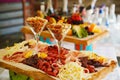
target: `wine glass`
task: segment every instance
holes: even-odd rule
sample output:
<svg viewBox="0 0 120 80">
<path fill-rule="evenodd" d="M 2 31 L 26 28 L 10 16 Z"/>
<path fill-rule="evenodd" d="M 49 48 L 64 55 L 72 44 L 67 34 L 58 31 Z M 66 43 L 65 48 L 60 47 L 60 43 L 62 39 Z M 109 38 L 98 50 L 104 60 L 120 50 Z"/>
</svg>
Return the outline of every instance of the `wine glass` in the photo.
<svg viewBox="0 0 120 80">
<path fill-rule="evenodd" d="M 60 49 L 61 45 L 61 44 L 67 33 L 71 27 L 71 24 L 66 24 L 62 23 L 64 24 L 57 23 L 57 24 L 54 23 L 47 26 L 47 27 L 49 31 L 55 40 L 57 44 L 58 50 L 59 61 L 60 63 L 60 53 L 61 47 Z"/>
<path fill-rule="evenodd" d="M 26 21 L 27 23 L 27 24 L 33 33 L 34 35 L 34 37 L 37 42 L 36 47 L 33 49 L 35 49 L 33 54 L 37 54 L 38 53 L 37 49 L 38 51 L 37 46 L 39 41 L 39 37 L 41 33 L 45 27 L 48 21 L 45 19 L 38 17 L 29 17 L 29 19 L 28 17 Z"/>
<path fill-rule="evenodd" d="M 48 21 L 45 19 L 38 17 L 31 17 L 27 18 L 26 22 L 27 20 L 27 24 L 33 33 L 35 37 L 35 39 L 38 43 L 39 39 L 39 37 L 44 28 Z"/>
</svg>

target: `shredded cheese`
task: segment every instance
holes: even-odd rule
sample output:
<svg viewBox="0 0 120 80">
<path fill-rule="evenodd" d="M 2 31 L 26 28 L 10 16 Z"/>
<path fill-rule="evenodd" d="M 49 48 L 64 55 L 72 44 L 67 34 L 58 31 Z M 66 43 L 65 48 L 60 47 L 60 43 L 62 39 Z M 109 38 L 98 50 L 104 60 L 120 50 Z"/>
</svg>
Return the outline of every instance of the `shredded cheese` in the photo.
<svg viewBox="0 0 120 80">
<path fill-rule="evenodd" d="M 62 67 L 59 72 L 58 77 L 59 75 L 60 80 L 83 80 L 84 76 L 84 68 L 81 67 L 78 63 L 74 62 L 70 62 L 68 63 L 63 66 Z"/>
<path fill-rule="evenodd" d="M 23 52 L 27 50 L 28 50 L 28 46 L 25 46 L 26 43 L 30 43 L 31 44 L 35 43 L 35 40 L 31 39 L 31 40 L 20 42 L 22 43 L 15 43 L 14 46 L 10 47 L 6 47 L 5 50 L 6 48 L 6 53 L 10 56 L 16 52 L 19 52 L 17 51 L 22 52 Z"/>
<path fill-rule="evenodd" d="M 12 47 L 7 47 L 6 49 L 6 53 L 10 55 L 15 54 L 13 53 L 20 51 L 18 52 L 22 51 L 21 52 L 27 49 L 28 49 L 28 47 L 23 45 L 22 43 L 17 43 L 19 44 L 16 44 Z"/>
</svg>

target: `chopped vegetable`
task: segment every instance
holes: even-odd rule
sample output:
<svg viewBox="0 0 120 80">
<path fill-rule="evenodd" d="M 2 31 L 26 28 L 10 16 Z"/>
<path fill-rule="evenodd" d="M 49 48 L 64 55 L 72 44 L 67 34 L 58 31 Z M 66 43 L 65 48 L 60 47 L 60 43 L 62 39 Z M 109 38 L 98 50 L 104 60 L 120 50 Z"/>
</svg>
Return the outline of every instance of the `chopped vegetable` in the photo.
<svg viewBox="0 0 120 80">
<path fill-rule="evenodd" d="M 28 50 L 30 51 L 26 51 L 24 57 L 27 58 L 31 57 L 33 53 L 33 50 Z"/>
<path fill-rule="evenodd" d="M 93 28 L 95 29 L 92 30 L 92 32 L 96 33 L 100 33 L 102 30 L 97 26 Z"/>
<path fill-rule="evenodd" d="M 51 17 L 49 20 L 50 23 L 56 23 L 56 22 L 55 18 Z"/>
<path fill-rule="evenodd" d="M 96 25 L 97 24 L 91 24 L 89 27 L 89 32 L 92 32 Z"/>
<path fill-rule="evenodd" d="M 63 23 L 63 20 L 59 20 L 58 23 Z"/>
<path fill-rule="evenodd" d="M 45 15 L 44 15 L 42 11 L 38 10 L 37 12 L 37 16 L 43 18 L 44 18 Z"/>
<path fill-rule="evenodd" d="M 79 38 L 83 38 L 88 36 L 88 34 L 86 30 L 84 30 L 86 29 L 77 25 L 75 25 L 72 27 L 73 33 L 73 35 L 77 36 Z"/>
<path fill-rule="evenodd" d="M 16 73 L 12 71 L 9 71 L 10 76 L 10 80 L 35 80 L 25 75 L 23 75 Z"/>
<path fill-rule="evenodd" d="M 43 58 L 45 58 L 49 55 L 45 54 L 47 53 L 42 52 L 38 53 L 38 57 Z"/>
<path fill-rule="evenodd" d="M 70 29 L 67 33 L 67 35 L 72 36 L 72 29 Z"/>
</svg>

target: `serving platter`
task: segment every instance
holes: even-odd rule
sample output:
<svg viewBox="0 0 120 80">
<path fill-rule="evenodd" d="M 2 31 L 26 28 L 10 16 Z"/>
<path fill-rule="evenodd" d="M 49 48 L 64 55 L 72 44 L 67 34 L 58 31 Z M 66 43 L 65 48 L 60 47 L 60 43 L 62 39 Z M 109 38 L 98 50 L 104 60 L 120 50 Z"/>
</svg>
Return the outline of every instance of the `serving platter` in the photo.
<svg viewBox="0 0 120 80">
<path fill-rule="evenodd" d="M 22 63 L 10 62 L 6 61 L 2 59 L 5 54 L 6 56 L 6 50 L 5 49 L 1 49 L 0 52 L 0 67 L 2 67 L 6 69 L 8 69 L 20 74 L 23 74 L 32 78 L 35 80 L 54 80 L 58 79 L 54 77 L 46 74 L 46 73 L 40 70 L 29 66 Z"/>
<path fill-rule="evenodd" d="M 40 70 L 29 66 L 22 63 L 19 63 L 7 61 L 3 60 L 3 56 L 5 56 L 7 54 L 5 49 L 1 49 L 0 52 L 0 67 L 4 67 L 3 68 L 11 70 L 17 73 L 25 75 L 30 77 L 34 79 L 35 80 L 61 80 L 57 78 L 49 75 L 44 72 Z M 116 66 L 116 63 L 115 62 L 111 62 L 111 65 L 108 67 L 106 67 L 102 69 L 98 72 L 96 73 L 98 74 L 94 74 L 92 78 L 93 79 L 87 79 L 90 80 L 96 80 L 97 77 L 97 80 L 98 80 L 104 77 L 108 74 L 113 71 Z M 82 51 L 85 52 L 87 51 Z"/>
</svg>

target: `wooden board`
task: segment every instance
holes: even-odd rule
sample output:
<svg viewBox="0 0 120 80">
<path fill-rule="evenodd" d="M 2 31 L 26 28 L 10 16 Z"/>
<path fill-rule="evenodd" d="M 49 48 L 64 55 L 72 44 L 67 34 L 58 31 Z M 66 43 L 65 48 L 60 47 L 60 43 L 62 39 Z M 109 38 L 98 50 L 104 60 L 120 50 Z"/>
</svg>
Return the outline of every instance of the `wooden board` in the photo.
<svg viewBox="0 0 120 80">
<path fill-rule="evenodd" d="M 6 61 L 2 59 L 3 57 L 3 56 L 7 54 L 5 50 L 6 49 L 2 49 L 1 51 L 0 49 L 0 67 L 2 67 L 13 71 L 17 73 L 25 75 L 31 77 L 35 80 L 60 80 L 58 78 L 54 77 L 51 76 L 42 71 L 35 68 L 29 66 L 21 63 L 11 62 Z M 100 80 L 106 76 L 108 74 L 113 71 L 116 66 L 116 62 L 112 61 L 109 67 L 106 67 L 102 69 L 98 72 L 94 73 L 96 74 L 91 75 L 91 78 L 87 80 Z"/>
<path fill-rule="evenodd" d="M 66 36 L 64 39 L 64 41 L 71 42 L 77 44 L 89 45 L 89 44 L 93 43 L 93 42 L 101 39 L 108 35 L 108 30 L 104 29 L 104 31 L 103 29 L 101 33 L 97 33 L 93 35 L 83 38 L 78 38 L 74 36 Z M 43 31 L 41 34 L 41 36 L 48 38 L 49 37 L 50 38 L 51 37 L 52 39 L 52 35 L 47 31 Z M 28 27 L 26 26 L 22 28 L 22 31 L 25 35 L 27 33 L 32 34 L 32 33 Z"/>
<path fill-rule="evenodd" d="M 17 73 L 23 74 L 27 76 L 31 77 L 36 80 L 56 80 L 56 78 L 54 77 L 52 77 L 48 75 L 42 71 L 32 67 L 26 65 L 21 63 L 9 62 L 2 59 L 2 58 L 6 53 L 7 52 L 3 49 L 1 50 L 0 51 L 0 67 L 2 67 L 13 71 Z"/>
</svg>

